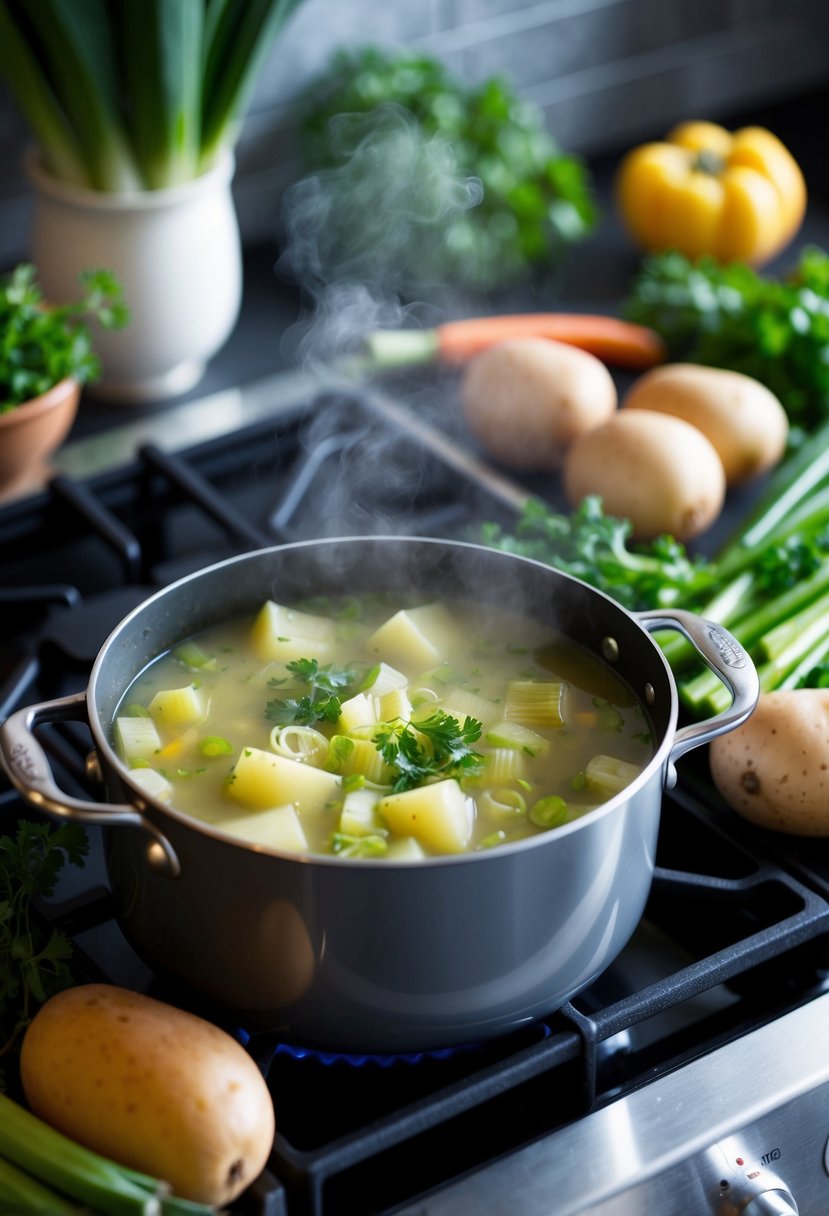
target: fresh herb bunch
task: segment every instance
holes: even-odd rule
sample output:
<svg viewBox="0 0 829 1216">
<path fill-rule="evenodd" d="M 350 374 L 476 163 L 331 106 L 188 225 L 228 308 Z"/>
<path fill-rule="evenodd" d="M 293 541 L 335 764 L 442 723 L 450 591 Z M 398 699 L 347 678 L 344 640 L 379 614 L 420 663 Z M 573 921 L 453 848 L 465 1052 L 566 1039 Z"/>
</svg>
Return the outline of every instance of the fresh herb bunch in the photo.
<svg viewBox="0 0 829 1216">
<path fill-rule="evenodd" d="M 32 265 L 23 263 L 0 281 L 0 413 L 8 411 L 45 392 L 61 380 L 70 377 L 82 383 L 96 379 L 100 372 L 100 362 L 94 351 L 88 322 L 94 319 L 107 329 L 119 328 L 127 323 L 129 314 L 123 302 L 120 285 L 112 273 L 104 270 L 89 271 L 82 276 L 83 296 L 77 301 L 53 307 L 45 302 Z"/>
<path fill-rule="evenodd" d="M 393 792 L 400 792 L 417 787 L 428 781 L 452 777 L 473 776 L 480 771 L 483 759 L 471 746 L 481 737 L 482 724 L 474 718 L 466 717 L 462 723 L 443 711 L 438 711 L 412 726 L 402 722 L 385 725 L 374 737 L 374 741 L 384 760 L 397 774 L 392 785 Z"/>
<path fill-rule="evenodd" d="M 39 1006 L 50 996 L 74 982 L 70 966 L 72 946 L 65 934 L 44 924 L 35 917 L 33 905 L 35 900 L 52 894 L 65 863 L 82 866 L 87 852 L 87 837 L 80 825 L 67 823 L 57 826 L 23 819 L 18 823 L 15 835 L 0 835 L 0 1033 L 2 1037 L 0 1056 L 7 1057 L 17 1047 L 20 1037 Z"/>
<path fill-rule="evenodd" d="M 628 520 L 605 514 L 599 496 L 588 496 L 570 513 L 556 513 L 540 499 L 529 499 L 511 534 L 495 523 L 483 524 L 481 539 L 490 547 L 533 558 L 574 576 L 605 592 L 629 609 L 637 610 L 667 606 L 686 600 L 699 588 L 708 585 L 709 575 L 704 558 L 691 558 L 682 544 L 666 534 L 644 544 L 631 542 L 632 525 Z"/>
<path fill-rule="evenodd" d="M 829 671 L 829 419 L 772 474 L 750 515 L 712 557 L 693 558 L 668 536 L 637 545 L 629 544 L 630 522 L 604 515 L 599 499 L 586 499 L 569 515 L 559 515 L 541 501 L 529 501 L 512 534 L 492 523 L 483 525 L 480 538 L 491 546 L 535 559 L 574 575 L 631 609 L 677 606 L 719 623 L 731 631 L 756 663 L 762 691 L 826 685 Z M 678 633 L 659 641 L 674 673 L 684 707 L 697 719 L 726 710 L 732 696 L 718 676 L 702 664 L 693 646 Z"/>
<path fill-rule="evenodd" d="M 829 255 L 816 247 L 805 248 L 791 273 L 781 278 L 763 275 L 743 263 L 724 265 L 706 256 L 694 262 L 675 252 L 645 258 L 625 307 L 627 317 L 655 329 L 666 342 L 669 358 L 737 370 L 765 384 L 781 401 L 798 438 L 829 416 Z"/>
<path fill-rule="evenodd" d="M 454 77 L 441 62 L 427 55 L 367 48 L 340 50 L 300 101 L 299 114 L 305 164 L 331 194 L 317 236 L 319 259 L 380 276 L 393 268 L 411 283 L 451 282 L 485 290 L 525 277 L 529 267 L 555 262 L 571 244 L 589 234 L 597 219 L 588 171 L 580 160 L 562 151 L 544 125 L 540 109 L 517 96 L 506 79 L 492 78 L 473 86 Z M 383 213 L 384 238 L 378 241 L 376 215 Z M 478 203 L 464 192 L 470 185 L 481 195 Z"/>
</svg>

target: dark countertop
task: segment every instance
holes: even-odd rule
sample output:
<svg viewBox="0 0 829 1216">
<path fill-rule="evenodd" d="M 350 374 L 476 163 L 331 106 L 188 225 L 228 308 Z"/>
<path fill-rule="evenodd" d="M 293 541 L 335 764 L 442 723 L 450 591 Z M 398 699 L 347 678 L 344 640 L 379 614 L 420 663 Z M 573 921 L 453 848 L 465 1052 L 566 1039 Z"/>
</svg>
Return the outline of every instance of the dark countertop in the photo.
<svg viewBox="0 0 829 1216">
<path fill-rule="evenodd" d="M 213 358 L 202 381 L 189 394 L 143 406 L 115 404 L 86 391 L 74 429 L 56 461 L 57 467 L 76 472 L 75 458 L 91 436 L 123 429 L 125 444 L 181 430 L 181 442 L 198 431 L 201 419 L 215 430 L 239 425 L 240 386 L 245 409 L 255 399 L 254 410 L 268 409 L 268 401 L 305 394 L 316 381 L 318 367 L 308 372 L 296 351 L 313 318 L 313 305 L 277 273 L 278 246 L 275 236 L 273 243 L 245 250 L 243 303 L 239 320 L 225 347 Z M 573 250 L 562 273 L 515 296 L 466 308 L 466 314 L 503 311 L 554 310 L 617 312 L 635 273 L 640 256 L 624 235 L 612 204 L 612 177 L 620 156 L 610 155 L 588 161 L 601 211 L 600 223 L 590 238 Z M 829 249 L 829 169 L 825 155 L 823 125 L 829 99 L 829 90 L 719 121 L 731 128 L 756 122 L 775 131 L 790 149 L 805 173 L 810 198 L 806 220 L 795 242 L 766 271 L 779 274 L 793 264 L 801 247 L 814 243 Z M 444 314 L 434 305 L 426 305 L 426 316 L 439 321 Z"/>
</svg>

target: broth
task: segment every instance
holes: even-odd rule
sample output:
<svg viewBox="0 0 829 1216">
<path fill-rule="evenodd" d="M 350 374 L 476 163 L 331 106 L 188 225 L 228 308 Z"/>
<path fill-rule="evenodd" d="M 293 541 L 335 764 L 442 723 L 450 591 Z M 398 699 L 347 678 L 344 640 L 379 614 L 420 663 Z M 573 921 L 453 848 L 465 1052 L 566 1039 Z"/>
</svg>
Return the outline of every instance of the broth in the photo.
<svg viewBox="0 0 829 1216">
<path fill-rule="evenodd" d="M 255 618 L 211 628 L 155 660 L 128 688 L 112 723 L 116 749 L 144 789 L 187 815 L 248 843 L 290 852 L 401 860 L 487 849 L 558 827 L 589 812 L 627 786 L 649 762 L 655 749 L 649 722 L 633 693 L 607 665 L 537 621 L 480 605 L 448 601 L 403 608 L 383 600 L 349 600 L 293 608 L 267 601 Z"/>
</svg>

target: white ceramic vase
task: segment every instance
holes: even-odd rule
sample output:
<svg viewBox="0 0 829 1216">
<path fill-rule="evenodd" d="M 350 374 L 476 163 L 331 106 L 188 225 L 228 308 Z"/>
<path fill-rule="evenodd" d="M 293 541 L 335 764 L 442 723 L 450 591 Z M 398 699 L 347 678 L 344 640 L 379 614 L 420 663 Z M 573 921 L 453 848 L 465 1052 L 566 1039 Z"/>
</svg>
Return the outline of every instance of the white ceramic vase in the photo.
<svg viewBox="0 0 829 1216">
<path fill-rule="evenodd" d="M 55 301 L 77 299 L 80 289 L 79 275 L 86 269 L 108 269 L 118 276 L 130 314 L 129 326 L 119 331 L 95 330 L 95 348 L 102 361 L 102 375 L 91 391 L 103 398 L 132 403 L 147 403 L 184 393 L 198 383 L 210 358 L 224 345 L 238 317 L 242 290 L 242 263 L 238 223 L 231 188 L 235 160 L 227 151 L 213 169 L 199 178 L 167 189 L 110 194 L 67 185 L 46 174 L 32 155 L 26 164 L 36 197 L 29 251 L 46 298 Z"/>
</svg>

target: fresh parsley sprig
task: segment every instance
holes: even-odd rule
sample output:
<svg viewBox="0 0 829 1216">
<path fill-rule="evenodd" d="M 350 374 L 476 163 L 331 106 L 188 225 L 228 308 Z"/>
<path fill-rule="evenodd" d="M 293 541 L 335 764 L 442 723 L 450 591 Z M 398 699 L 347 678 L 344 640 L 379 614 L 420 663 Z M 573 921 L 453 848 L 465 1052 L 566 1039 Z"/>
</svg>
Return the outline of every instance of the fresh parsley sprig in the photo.
<svg viewBox="0 0 829 1216">
<path fill-rule="evenodd" d="M 100 371 L 100 362 L 94 351 L 88 321 L 97 320 L 105 329 L 121 328 L 128 320 L 128 312 L 122 300 L 120 285 L 112 273 L 104 270 L 88 271 L 82 276 L 83 295 L 78 301 L 60 305 L 46 306 L 33 265 L 21 264 L 0 281 L 0 414 L 43 393 L 68 376 L 82 383 L 95 379 Z"/>
<path fill-rule="evenodd" d="M 437 711 L 429 717 L 413 725 L 405 722 L 393 722 L 385 725 L 372 737 L 385 762 L 397 775 L 392 785 L 393 792 L 400 792 L 414 788 L 432 780 L 454 777 L 471 776 L 479 772 L 483 762 L 482 756 L 473 750 L 472 744 L 480 738 L 483 725 L 477 720 L 467 716 L 462 724 L 455 718 L 443 711 Z"/>
<path fill-rule="evenodd" d="M 675 252 L 653 255 L 643 261 L 624 309 L 628 318 L 656 329 L 666 343 L 670 358 L 730 369 L 751 376 L 767 386 L 782 402 L 793 428 L 808 432 L 829 416 L 829 255 L 817 247 L 806 247 L 790 274 L 780 277 L 763 274 L 740 262 L 723 265 L 709 256 L 692 261 Z"/>
<path fill-rule="evenodd" d="M 82 866 L 89 846 L 85 831 L 78 824 L 65 823 L 58 826 L 23 819 L 19 822 L 15 835 L 0 835 L 0 1041 L 0 1056 L 8 1056 L 14 1049 L 37 1008 L 50 996 L 75 982 L 69 963 L 72 953 L 71 942 L 62 931 L 47 926 L 35 916 L 33 900 L 53 894 L 60 873 L 66 863 Z"/>
<path fill-rule="evenodd" d="M 278 725 L 311 725 L 320 721 L 335 722 L 340 715 L 342 701 L 357 692 L 361 684 L 365 682 L 366 674 L 354 666 L 339 667 L 333 664 L 321 666 L 315 658 L 300 658 L 285 665 L 297 682 L 308 687 L 308 692 L 298 697 L 288 697 L 268 701 L 265 710 L 266 718 Z M 278 687 L 285 681 L 273 678 L 269 683 L 269 687 Z"/>
<path fill-rule="evenodd" d="M 668 535 L 659 536 L 646 543 L 634 543 L 631 538 L 632 526 L 629 520 L 605 514 L 599 497 L 589 495 L 570 514 L 559 514 L 541 500 L 528 500 L 512 534 L 492 522 L 482 525 L 482 540 L 490 547 L 533 558 L 574 576 L 607 593 L 628 608 L 637 610 L 662 607 L 679 602 L 686 603 L 695 593 L 709 585 L 713 576 L 702 557 L 689 557 L 683 545 Z"/>
</svg>

